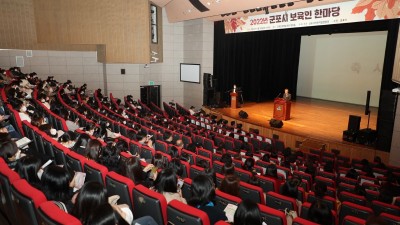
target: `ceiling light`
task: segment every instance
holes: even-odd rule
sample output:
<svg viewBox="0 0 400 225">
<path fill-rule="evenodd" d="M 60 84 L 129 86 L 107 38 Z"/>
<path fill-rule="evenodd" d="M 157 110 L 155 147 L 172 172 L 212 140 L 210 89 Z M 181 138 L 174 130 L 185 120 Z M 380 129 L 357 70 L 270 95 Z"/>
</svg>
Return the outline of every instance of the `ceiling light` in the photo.
<svg viewBox="0 0 400 225">
<path fill-rule="evenodd" d="M 262 11 L 262 8 L 258 7 L 257 6 L 256 11 Z"/>
<path fill-rule="evenodd" d="M 212 4 L 210 2 L 206 2 L 208 3 L 206 4 L 210 6 Z"/>
</svg>

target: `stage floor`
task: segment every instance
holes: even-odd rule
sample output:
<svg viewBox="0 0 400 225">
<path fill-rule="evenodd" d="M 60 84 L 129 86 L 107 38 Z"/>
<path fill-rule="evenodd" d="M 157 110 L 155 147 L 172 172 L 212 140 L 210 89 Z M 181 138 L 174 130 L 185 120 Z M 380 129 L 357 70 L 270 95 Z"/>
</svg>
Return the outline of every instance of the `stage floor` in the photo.
<svg viewBox="0 0 400 225">
<path fill-rule="evenodd" d="M 361 116 L 361 120 L 360 129 L 367 128 L 368 116 L 364 115 L 365 107 L 366 106 L 322 100 L 299 97 L 294 101 L 292 101 L 291 108 L 291 115 L 290 120 L 284 121 L 283 120 L 284 126 L 278 130 L 288 133 L 316 139 L 333 141 L 338 142 L 342 142 L 342 135 L 344 130 L 347 130 L 349 115 L 354 115 Z M 273 119 L 273 101 L 268 102 L 256 103 L 252 102 L 246 103 L 240 108 L 235 109 L 227 108 L 220 108 L 212 109 L 210 110 L 238 120 L 264 127 L 270 127 L 269 122 L 272 117 Z M 376 125 L 378 108 L 374 107 L 370 107 L 371 112 L 369 128 L 376 130 Z M 249 116 L 247 119 L 241 119 L 238 114 L 240 110 L 247 112 Z"/>
</svg>

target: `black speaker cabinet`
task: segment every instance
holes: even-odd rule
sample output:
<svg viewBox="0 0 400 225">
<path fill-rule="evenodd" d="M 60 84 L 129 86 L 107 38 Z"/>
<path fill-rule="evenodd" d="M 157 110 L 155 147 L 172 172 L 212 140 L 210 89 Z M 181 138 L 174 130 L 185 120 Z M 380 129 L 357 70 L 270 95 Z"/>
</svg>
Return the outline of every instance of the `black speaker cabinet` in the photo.
<svg viewBox="0 0 400 225">
<path fill-rule="evenodd" d="M 282 128 L 283 124 L 282 120 L 277 120 L 272 118 L 270 121 L 270 126 L 273 127 L 278 128 Z"/>
<path fill-rule="evenodd" d="M 161 86 L 159 85 L 148 85 L 144 86 L 140 86 L 140 94 L 141 100 L 144 104 L 148 105 L 152 102 L 159 107 L 160 107 L 161 99 Z"/>
<path fill-rule="evenodd" d="M 350 115 L 349 118 L 348 125 L 348 129 L 346 130 L 351 131 L 358 131 L 360 130 L 360 126 L 361 118 L 360 116 Z"/>
<path fill-rule="evenodd" d="M 239 117 L 243 119 L 247 119 L 248 117 L 248 113 L 242 110 L 241 110 L 238 115 L 239 115 Z"/>
</svg>

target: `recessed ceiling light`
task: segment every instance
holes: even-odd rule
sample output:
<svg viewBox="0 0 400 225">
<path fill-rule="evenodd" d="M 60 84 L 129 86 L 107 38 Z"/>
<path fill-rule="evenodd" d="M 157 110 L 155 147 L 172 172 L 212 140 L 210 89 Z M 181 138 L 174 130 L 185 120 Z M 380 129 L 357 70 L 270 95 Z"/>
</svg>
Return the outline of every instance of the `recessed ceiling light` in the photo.
<svg viewBox="0 0 400 225">
<path fill-rule="evenodd" d="M 211 3 L 209 2 L 207 2 L 207 5 L 211 5 Z"/>
</svg>

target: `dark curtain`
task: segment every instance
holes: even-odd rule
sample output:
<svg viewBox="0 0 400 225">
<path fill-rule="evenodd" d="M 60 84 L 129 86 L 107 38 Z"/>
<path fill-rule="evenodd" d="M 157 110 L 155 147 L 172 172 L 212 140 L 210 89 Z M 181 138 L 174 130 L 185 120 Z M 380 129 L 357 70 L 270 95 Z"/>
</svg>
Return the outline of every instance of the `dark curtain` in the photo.
<svg viewBox="0 0 400 225">
<path fill-rule="evenodd" d="M 243 92 L 243 96 L 245 100 L 258 102 L 273 99 L 280 93 L 282 93 L 284 88 L 288 88 L 295 93 L 297 81 L 297 74 L 299 59 L 301 35 L 296 35 L 296 30 L 285 30 L 253 32 L 225 35 L 223 22 L 216 22 L 214 36 L 214 73 L 219 81 L 219 92 L 224 93 L 224 99 L 229 99 L 229 91 L 234 84 L 242 88 Z"/>
<path fill-rule="evenodd" d="M 328 34 L 339 33 L 366 32 L 387 30 L 388 34 L 382 78 L 379 108 L 377 126 L 378 137 L 377 148 L 386 151 L 390 151 L 391 140 L 393 129 L 395 110 L 395 96 L 390 92 L 395 85 L 391 80 L 392 74 L 398 29 L 400 19 L 388 20 L 311 27 L 291 29 L 253 32 L 233 34 L 225 34 L 223 21 L 215 22 L 214 29 L 214 75 L 218 80 L 217 90 L 223 94 L 223 98 L 228 104 L 229 100 L 229 92 L 234 84 L 243 88 L 243 96 L 245 100 L 259 102 L 273 99 L 280 93 L 282 93 L 284 88 L 289 88 L 292 94 L 292 98 L 296 99 L 296 91 L 301 40 L 302 35 Z"/>
</svg>

